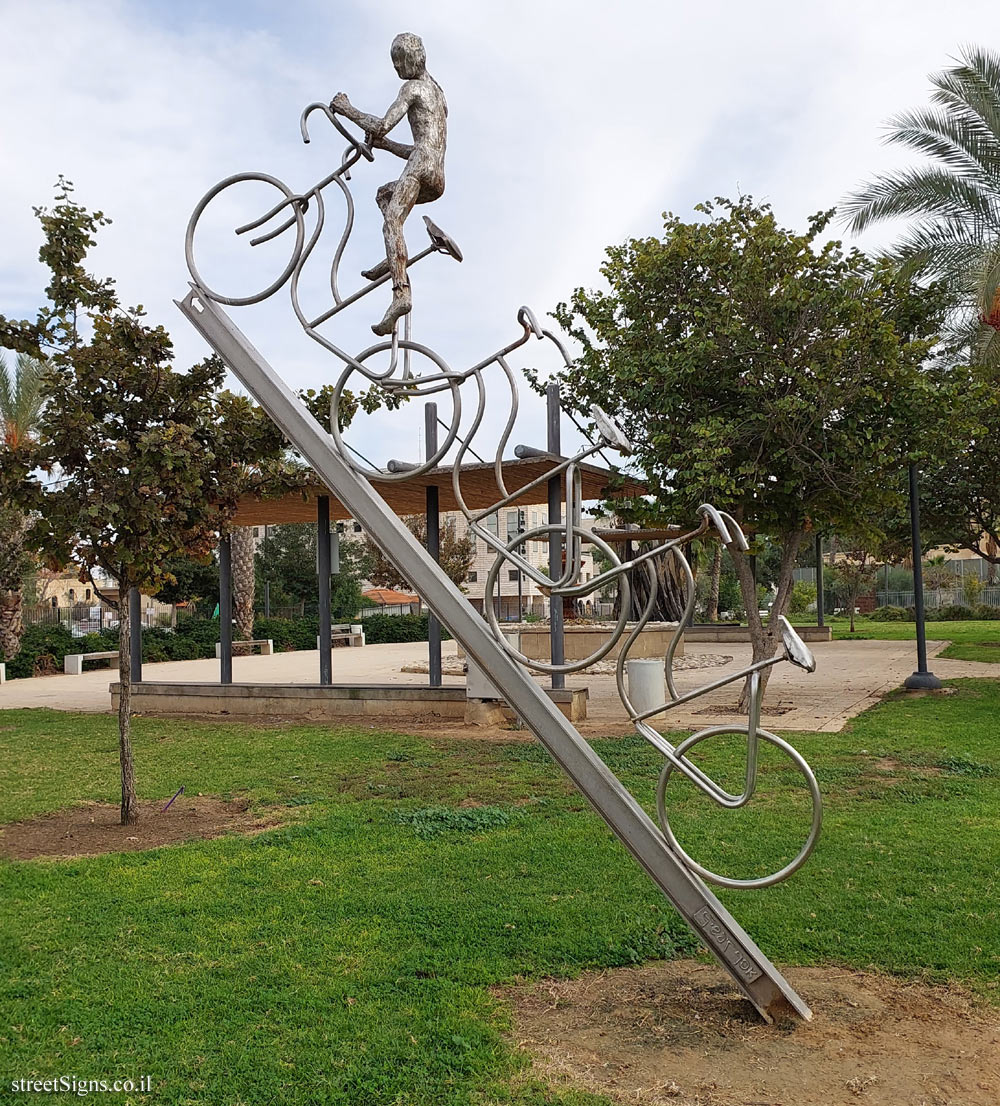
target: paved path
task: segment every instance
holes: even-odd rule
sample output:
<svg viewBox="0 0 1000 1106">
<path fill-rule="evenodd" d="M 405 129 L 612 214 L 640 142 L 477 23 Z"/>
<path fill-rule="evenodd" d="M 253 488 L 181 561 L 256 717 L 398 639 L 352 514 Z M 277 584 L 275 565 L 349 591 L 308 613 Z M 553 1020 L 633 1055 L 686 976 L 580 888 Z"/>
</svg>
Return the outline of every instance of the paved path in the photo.
<svg viewBox="0 0 1000 1106">
<path fill-rule="evenodd" d="M 813 675 L 783 663 L 772 670 L 763 713 L 763 725 L 780 730 L 838 731 L 847 721 L 899 686 L 915 667 L 915 643 L 871 640 L 818 643 L 812 646 L 819 667 Z M 102 668 L 76 677 L 62 675 L 10 681 L 0 687 L 0 709 L 32 707 L 101 712 L 110 710 L 109 684 L 118 674 Z M 426 659 L 426 644 L 411 643 L 336 649 L 332 657 L 335 683 L 426 683 L 426 675 L 399 672 L 400 666 Z M 304 651 L 233 658 L 233 676 L 236 683 L 318 683 L 318 651 Z M 611 676 L 569 676 L 569 686 L 587 685 L 591 691 L 586 733 L 623 732 L 629 728 Z M 735 683 L 678 710 L 653 719 L 658 727 L 694 728 L 731 722 L 740 686 Z M 687 649 L 688 658 L 703 653 L 727 654 L 734 659 L 724 667 L 679 671 L 676 683 L 682 693 L 739 669 L 750 660 L 749 644 L 700 643 Z M 214 659 L 147 664 L 143 674 L 149 682 L 217 682 L 220 666 Z M 933 671 L 941 678 L 980 676 L 1000 678 L 1000 664 L 944 660 L 935 656 L 947 642 L 928 642 Z M 462 685 L 462 677 L 445 676 L 446 685 Z M 446 655 L 456 648 L 450 641 L 443 646 Z"/>
</svg>

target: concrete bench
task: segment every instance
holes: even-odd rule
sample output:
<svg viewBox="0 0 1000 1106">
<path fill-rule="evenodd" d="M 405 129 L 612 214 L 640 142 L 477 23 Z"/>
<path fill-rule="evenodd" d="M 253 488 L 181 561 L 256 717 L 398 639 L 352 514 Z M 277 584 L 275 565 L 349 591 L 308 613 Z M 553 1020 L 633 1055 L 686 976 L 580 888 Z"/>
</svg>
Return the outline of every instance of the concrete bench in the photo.
<svg viewBox="0 0 1000 1106">
<path fill-rule="evenodd" d="M 362 624 L 336 624 L 331 626 L 331 641 L 346 640 L 349 647 L 361 647 L 366 644 L 364 630 Z M 317 650 L 320 645 L 320 639 L 317 635 Z"/>
<path fill-rule="evenodd" d="M 5 663 L 0 663 L 0 686 L 6 682 L 6 668 Z"/>
<path fill-rule="evenodd" d="M 260 647 L 260 655 L 273 655 L 273 639 L 255 639 L 253 640 L 235 641 L 231 642 L 234 655 L 237 649 L 245 646 L 254 647 Z M 221 657 L 221 642 L 215 643 L 215 654 L 217 660 Z"/>
<path fill-rule="evenodd" d="M 84 660 L 107 660 L 113 664 L 119 660 L 119 651 L 107 651 L 105 652 L 94 652 L 82 654 L 65 654 L 64 659 L 64 674 L 82 675 Z"/>
</svg>

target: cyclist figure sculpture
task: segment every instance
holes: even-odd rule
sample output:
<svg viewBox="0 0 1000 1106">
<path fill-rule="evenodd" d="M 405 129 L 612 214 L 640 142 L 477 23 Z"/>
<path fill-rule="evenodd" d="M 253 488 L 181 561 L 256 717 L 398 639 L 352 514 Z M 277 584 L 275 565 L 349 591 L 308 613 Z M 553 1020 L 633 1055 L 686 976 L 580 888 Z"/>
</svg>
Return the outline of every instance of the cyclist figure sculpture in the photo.
<svg viewBox="0 0 1000 1106">
<path fill-rule="evenodd" d="M 393 300 L 382 321 L 371 328 L 375 334 L 382 336 L 392 333 L 398 320 L 410 312 L 412 305 L 410 286 L 407 274 L 407 251 L 402 227 L 414 205 L 432 202 L 443 194 L 445 185 L 444 167 L 447 107 L 443 91 L 427 70 L 424 46 L 418 35 L 403 33 L 394 38 L 391 48 L 391 57 L 397 73 L 405 82 L 383 118 L 367 114 L 353 106 L 345 93 L 338 93 L 330 103 L 331 110 L 354 122 L 364 130 L 370 145 L 390 152 L 406 160 L 406 166 L 398 180 L 384 184 L 377 190 L 376 201 L 383 215 L 386 259 L 361 275 L 369 280 L 376 280 L 391 271 Z M 410 145 L 385 137 L 404 117 L 408 118 L 414 143 Z"/>
</svg>

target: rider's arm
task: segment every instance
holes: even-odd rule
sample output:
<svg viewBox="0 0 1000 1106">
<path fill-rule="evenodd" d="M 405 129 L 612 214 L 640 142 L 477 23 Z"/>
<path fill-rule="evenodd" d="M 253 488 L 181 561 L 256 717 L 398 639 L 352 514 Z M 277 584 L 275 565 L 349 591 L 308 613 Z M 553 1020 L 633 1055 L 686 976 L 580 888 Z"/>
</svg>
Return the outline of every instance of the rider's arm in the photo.
<svg viewBox="0 0 1000 1106">
<path fill-rule="evenodd" d="M 383 149 L 405 160 L 409 158 L 412 153 L 414 148 L 412 145 L 395 141 L 386 137 L 381 138 L 373 138 L 371 143 L 374 147 Z"/>
<path fill-rule="evenodd" d="M 330 106 L 355 123 L 376 140 L 380 140 L 405 117 L 412 97 L 409 81 L 403 87 L 396 99 L 382 118 L 361 111 L 346 101 L 334 107 L 336 100 Z"/>
</svg>

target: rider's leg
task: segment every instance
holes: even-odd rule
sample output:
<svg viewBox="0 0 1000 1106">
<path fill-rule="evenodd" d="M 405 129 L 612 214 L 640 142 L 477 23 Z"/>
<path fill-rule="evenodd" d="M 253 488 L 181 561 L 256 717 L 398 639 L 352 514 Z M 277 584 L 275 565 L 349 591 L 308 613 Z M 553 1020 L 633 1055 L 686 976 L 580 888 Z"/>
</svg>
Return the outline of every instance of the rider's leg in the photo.
<svg viewBox="0 0 1000 1106">
<path fill-rule="evenodd" d="M 386 211 L 399 181 L 397 180 L 381 185 L 376 194 L 376 202 L 385 219 Z M 360 272 L 363 278 L 370 281 L 374 281 L 389 273 L 390 267 L 387 259 L 383 259 L 371 268 Z"/>
<path fill-rule="evenodd" d="M 403 231 L 403 224 L 416 202 L 420 192 L 420 182 L 418 177 L 404 173 L 397 183 L 384 210 L 384 235 L 387 259 L 392 274 L 393 288 L 393 300 L 382 321 L 371 328 L 376 335 L 386 335 L 391 333 L 398 319 L 410 311 L 412 304 L 409 283 L 406 270 L 407 252 Z"/>
</svg>

